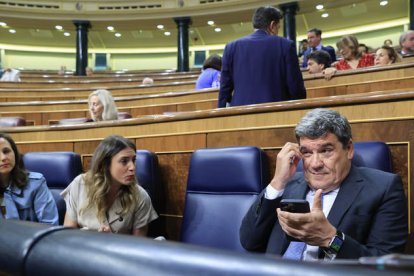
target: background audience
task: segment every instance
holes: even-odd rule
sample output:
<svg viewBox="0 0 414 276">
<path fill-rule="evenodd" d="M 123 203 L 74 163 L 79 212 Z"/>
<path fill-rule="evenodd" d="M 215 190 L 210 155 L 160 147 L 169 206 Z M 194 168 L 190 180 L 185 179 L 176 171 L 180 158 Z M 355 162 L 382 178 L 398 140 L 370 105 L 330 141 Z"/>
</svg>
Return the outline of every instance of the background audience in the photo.
<svg viewBox="0 0 414 276">
<path fill-rule="evenodd" d="M 385 45 L 384 45 L 378 49 L 375 54 L 375 65 L 380 66 L 396 63 L 401 61 L 401 58 L 397 51 L 392 47 Z"/>
<path fill-rule="evenodd" d="M 299 50 L 298 57 L 302 57 L 307 49 L 308 49 L 308 40 L 306 39 L 304 39 L 299 42 Z"/>
<path fill-rule="evenodd" d="M 20 71 L 16 69 L 10 68 L 8 68 L 4 70 L 2 75 L 0 79 L 0 81 L 15 82 L 19 82 L 21 81 L 20 76 Z"/>
<path fill-rule="evenodd" d="M 86 76 L 93 76 L 93 69 L 91 67 L 87 67 L 86 66 L 85 71 Z"/>
<path fill-rule="evenodd" d="M 392 47 L 393 45 L 393 43 L 391 39 L 388 39 L 384 40 L 383 46 L 384 45 Z"/>
<path fill-rule="evenodd" d="M 409 30 L 405 32 L 403 32 L 400 36 L 399 43 L 401 48 L 400 53 L 402 55 L 409 55 L 414 54 L 414 32 L 413 30 Z"/>
<path fill-rule="evenodd" d="M 330 56 L 326 51 L 322 51 L 316 50 L 308 55 L 308 72 L 312 74 L 317 73 L 322 73 L 325 69 L 330 67 L 331 65 L 331 60 Z"/>
<path fill-rule="evenodd" d="M 154 84 L 154 80 L 153 79 L 149 77 L 145 77 L 142 82 L 143 85 L 147 85 L 149 86 Z"/>
<path fill-rule="evenodd" d="M 104 89 L 100 89 L 91 93 L 88 98 L 89 109 L 91 117 L 91 120 L 96 122 L 100 121 L 113 120 L 118 120 L 118 111 L 113 97 L 110 91 Z"/>
<path fill-rule="evenodd" d="M 331 58 L 331 61 L 334 62 L 336 61 L 336 56 L 334 48 L 330 46 L 325 46 L 321 44 L 322 36 L 321 38 L 322 32 L 320 29 L 314 28 L 310 30 L 309 30 L 307 34 L 308 40 L 308 47 L 306 51 L 304 53 L 304 59 L 302 65 L 303 69 L 307 67 L 307 56 L 312 52 L 317 50 L 321 51 L 322 50 L 328 52 Z"/>
<path fill-rule="evenodd" d="M 221 74 L 222 60 L 221 56 L 217 55 L 218 54 L 214 54 L 210 56 L 204 61 L 202 71 L 198 78 L 196 82 L 196 88 L 197 90 L 207 88 L 219 88 L 220 86 L 220 78 Z"/>
<path fill-rule="evenodd" d="M 328 79 L 332 77 L 335 74 L 336 70 L 345 70 L 361 68 L 372 66 L 374 65 L 374 55 L 367 53 L 361 53 L 359 49 L 359 45 L 358 41 L 356 37 L 352 35 L 347 35 L 339 39 L 337 43 L 337 47 L 339 51 L 343 58 L 336 62 L 334 67 L 328 68 L 325 71 L 325 77 Z"/>
<path fill-rule="evenodd" d="M 368 54 L 369 52 L 369 47 L 365 44 L 361 43 L 358 45 L 358 49 L 361 54 Z"/>
<path fill-rule="evenodd" d="M 359 50 L 359 45 L 358 41 L 356 37 L 351 35 L 348 35 L 343 37 L 337 42 L 337 46 L 340 52 L 343 57 L 343 59 L 339 61 L 335 64 L 336 70 L 344 70 L 360 68 L 366 67 L 374 65 L 374 59 L 373 55 L 365 53 L 361 53 Z"/>
<path fill-rule="evenodd" d="M 39 173 L 26 171 L 23 163 L 22 156 L 19 152 L 13 139 L 8 135 L 0 132 L 0 218 L 13 219 L 37 222 L 54 225 L 58 225 L 58 213 L 56 205 L 52 195 L 47 186 L 46 181 L 43 175 Z"/>
<path fill-rule="evenodd" d="M 146 236 L 149 223 L 158 217 L 151 203 L 151 199 L 145 190 L 138 184 L 135 173 L 136 169 L 136 148 L 134 143 L 124 137 L 112 135 L 106 138 L 98 145 L 92 157 L 91 168 L 87 173 L 79 175 L 61 194 L 65 199 L 67 207 L 67 211 L 65 216 L 64 225 L 99 232 L 129 234 L 139 236 Z"/>
</svg>

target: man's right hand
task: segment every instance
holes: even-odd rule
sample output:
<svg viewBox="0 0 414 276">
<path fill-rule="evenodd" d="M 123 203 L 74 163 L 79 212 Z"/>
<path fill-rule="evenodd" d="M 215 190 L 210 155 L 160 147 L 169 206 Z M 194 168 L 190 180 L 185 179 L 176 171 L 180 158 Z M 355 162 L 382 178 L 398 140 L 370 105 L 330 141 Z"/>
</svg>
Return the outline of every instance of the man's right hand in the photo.
<svg viewBox="0 0 414 276">
<path fill-rule="evenodd" d="M 279 191 L 284 189 L 286 185 L 289 180 L 295 173 L 297 168 L 298 162 L 302 159 L 298 143 L 293 143 L 287 142 L 283 147 L 277 156 L 276 163 L 276 167 L 275 174 L 270 184 L 274 188 Z"/>
</svg>

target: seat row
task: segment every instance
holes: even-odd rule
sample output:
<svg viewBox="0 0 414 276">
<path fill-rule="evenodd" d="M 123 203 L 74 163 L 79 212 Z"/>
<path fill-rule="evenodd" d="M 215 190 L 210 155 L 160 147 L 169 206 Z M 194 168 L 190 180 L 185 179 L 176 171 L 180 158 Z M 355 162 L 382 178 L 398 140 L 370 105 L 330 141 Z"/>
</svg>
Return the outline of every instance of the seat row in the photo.
<svg viewBox="0 0 414 276">
<path fill-rule="evenodd" d="M 0 127 L 2 126 L 6 127 L 21 126 L 26 126 L 27 124 L 26 120 L 22 117 L 0 117 Z M 72 118 L 62 119 L 57 122 L 60 126 L 61 125 L 82 124 L 83 123 L 89 122 L 90 119 L 86 117 L 81 117 L 77 118 Z M 120 120 L 132 118 L 131 114 L 127 112 L 118 112 L 118 119 Z"/>
<path fill-rule="evenodd" d="M 181 229 L 181 241 L 192 244 L 244 252 L 239 241 L 239 228 L 243 217 L 253 202 L 269 182 L 269 171 L 266 153 L 257 147 L 227 147 L 225 148 L 210 148 L 196 150 L 192 155 L 190 163 L 187 185 L 183 221 Z M 23 160 L 28 170 L 39 172 L 43 174 L 58 206 L 60 224 L 62 225 L 66 208 L 65 203 L 59 193 L 78 175 L 83 172 L 80 154 L 72 152 L 29 152 L 24 155 Z M 164 194 L 169 189 L 164 189 L 160 178 L 161 174 L 156 153 L 146 150 L 137 150 L 136 173 L 139 183 L 150 195 L 154 207 L 159 214 L 163 211 Z M 370 141 L 368 142 L 354 142 L 355 153 L 352 161 L 354 165 L 369 167 L 390 172 L 392 171 L 391 158 L 388 146 L 384 142 Z M 166 231 L 162 218 L 150 225 L 149 236 L 165 235 Z M 300 164 L 298 170 L 302 170 Z"/>
</svg>

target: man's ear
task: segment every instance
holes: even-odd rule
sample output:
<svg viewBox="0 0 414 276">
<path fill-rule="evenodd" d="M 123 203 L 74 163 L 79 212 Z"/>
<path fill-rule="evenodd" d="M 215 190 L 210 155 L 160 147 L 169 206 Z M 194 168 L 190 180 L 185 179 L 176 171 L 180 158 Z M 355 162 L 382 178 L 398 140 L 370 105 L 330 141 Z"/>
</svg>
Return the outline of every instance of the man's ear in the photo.
<svg viewBox="0 0 414 276">
<path fill-rule="evenodd" d="M 352 160 L 352 159 L 354 155 L 354 145 L 352 139 L 350 139 L 350 140 L 347 147 L 348 151 L 348 159 L 351 160 Z"/>
<path fill-rule="evenodd" d="M 268 30 L 270 34 L 277 35 L 277 24 L 279 24 L 275 21 L 271 21 L 269 25 Z"/>
<path fill-rule="evenodd" d="M 323 72 L 324 68 L 325 70 L 325 65 L 323 64 L 318 64 L 319 69 L 320 67 L 320 72 Z"/>
</svg>

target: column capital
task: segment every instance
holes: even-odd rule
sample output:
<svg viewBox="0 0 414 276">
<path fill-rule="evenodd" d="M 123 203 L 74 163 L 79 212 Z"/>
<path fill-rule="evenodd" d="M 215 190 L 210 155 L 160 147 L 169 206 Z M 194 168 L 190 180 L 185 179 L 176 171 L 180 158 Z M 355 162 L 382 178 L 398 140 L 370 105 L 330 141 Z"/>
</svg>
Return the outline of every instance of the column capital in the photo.
<svg viewBox="0 0 414 276">
<path fill-rule="evenodd" d="M 284 14 L 289 13 L 295 15 L 299 8 L 298 2 L 289 2 L 291 3 L 287 3 L 279 5 L 280 9 L 282 10 Z"/>
<path fill-rule="evenodd" d="M 74 25 L 78 28 L 83 28 L 81 27 L 88 29 L 92 27 L 90 21 L 84 20 L 74 20 L 72 21 Z"/>
<path fill-rule="evenodd" d="M 190 25 L 192 22 L 191 17 L 176 17 L 174 18 L 173 18 L 176 24 L 179 25 Z"/>
</svg>

